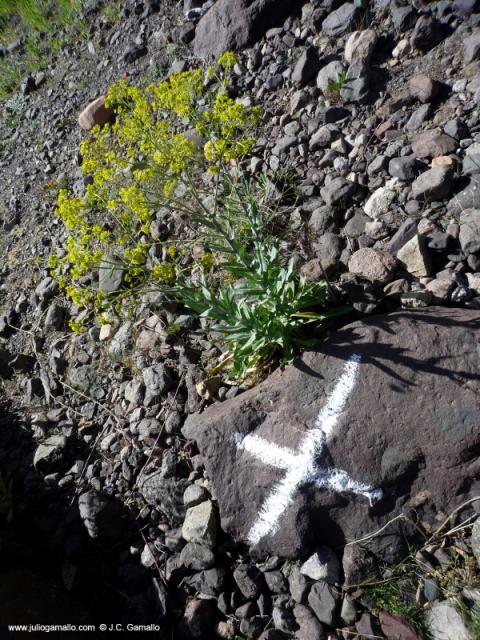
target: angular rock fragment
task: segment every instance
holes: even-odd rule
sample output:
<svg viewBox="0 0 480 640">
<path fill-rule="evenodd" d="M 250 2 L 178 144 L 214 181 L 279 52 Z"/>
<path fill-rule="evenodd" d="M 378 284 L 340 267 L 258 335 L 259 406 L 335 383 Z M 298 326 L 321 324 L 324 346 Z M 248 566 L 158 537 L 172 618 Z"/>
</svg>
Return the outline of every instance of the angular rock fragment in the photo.
<svg viewBox="0 0 480 640">
<path fill-rule="evenodd" d="M 391 254 L 371 248 L 361 248 L 354 253 L 350 258 L 348 266 L 351 273 L 361 276 L 373 283 L 377 283 L 384 284 L 392 279 L 397 264 L 397 260 Z"/>
<path fill-rule="evenodd" d="M 452 153 L 456 150 L 457 144 L 453 138 L 442 133 L 440 129 L 429 130 L 415 137 L 412 141 L 412 148 L 413 152 L 417 158 L 425 158 L 429 157 L 434 158 L 438 156 L 443 156 Z"/>
<path fill-rule="evenodd" d="M 91 130 L 95 125 L 102 126 L 110 121 L 113 116 L 113 111 L 105 106 L 105 96 L 101 96 L 92 102 L 80 113 L 78 121 L 81 128 L 87 131 Z"/>
<path fill-rule="evenodd" d="M 322 24 L 322 30 L 326 35 L 337 37 L 342 35 L 348 31 L 352 30 L 355 26 L 360 14 L 360 8 L 353 4 L 346 2 L 337 9 L 331 12 Z"/>
<path fill-rule="evenodd" d="M 375 30 L 371 29 L 364 29 L 366 30 L 353 32 L 348 39 L 345 46 L 344 56 L 346 61 L 350 63 L 354 60 L 359 59 L 363 62 L 367 63 L 369 61 L 375 47 L 377 36 Z"/>
<path fill-rule="evenodd" d="M 460 217 L 460 228 L 459 239 L 461 247 L 466 254 L 472 254 L 480 251 L 480 209 L 466 209 L 461 212 Z"/>
<path fill-rule="evenodd" d="M 417 74 L 410 79 L 408 85 L 410 93 L 413 96 L 423 103 L 431 102 L 438 94 L 439 90 L 439 84 L 434 80 L 425 74 Z"/>
<path fill-rule="evenodd" d="M 445 166 L 435 166 L 431 169 L 424 172 L 412 183 L 411 197 L 418 200 L 424 199 L 433 200 L 439 200 L 446 197 L 451 193 L 453 186 L 453 176 L 452 167 L 443 165 Z"/>
</svg>

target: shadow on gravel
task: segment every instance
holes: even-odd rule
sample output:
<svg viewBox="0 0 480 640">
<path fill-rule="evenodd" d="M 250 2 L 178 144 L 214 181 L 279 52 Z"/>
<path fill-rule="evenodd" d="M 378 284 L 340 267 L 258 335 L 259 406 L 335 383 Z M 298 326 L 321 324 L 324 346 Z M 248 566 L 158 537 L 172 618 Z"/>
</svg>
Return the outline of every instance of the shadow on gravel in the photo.
<svg viewBox="0 0 480 640">
<path fill-rule="evenodd" d="M 99 625 L 159 624 L 165 612 L 165 593 L 159 582 L 160 577 L 134 560 L 130 552 L 130 545 L 143 549 L 143 542 L 137 525 L 117 502 L 113 511 L 121 515 L 122 525 L 108 537 L 92 540 L 79 514 L 78 499 L 72 486 L 60 487 L 54 473 L 46 478 L 33 468 L 33 455 L 37 445 L 32 436 L 31 426 L 23 424 L 21 418 L 0 401 L 0 471 L 3 479 L 12 479 L 11 496 L 7 490 L 0 501 L 0 639 L 45 637 L 45 633 L 8 632 L 8 624 L 73 625 Z M 49 632 L 48 637 L 61 639 L 79 636 L 68 629 Z M 12 519 L 5 515 L 11 505 Z M 144 634 L 140 632 L 135 635 L 140 639 Z M 163 634 L 157 632 L 156 637 L 162 638 Z"/>
</svg>

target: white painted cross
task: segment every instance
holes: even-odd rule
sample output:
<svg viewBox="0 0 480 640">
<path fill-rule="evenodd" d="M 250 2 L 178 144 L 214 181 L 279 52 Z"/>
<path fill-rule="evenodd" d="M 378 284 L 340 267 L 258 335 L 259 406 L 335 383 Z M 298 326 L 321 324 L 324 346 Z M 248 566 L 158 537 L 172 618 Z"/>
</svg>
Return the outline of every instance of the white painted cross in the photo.
<svg viewBox="0 0 480 640">
<path fill-rule="evenodd" d="M 234 434 L 238 449 L 245 450 L 266 464 L 286 471 L 285 476 L 274 485 L 264 502 L 254 523 L 248 534 L 248 540 L 252 545 L 258 543 L 264 536 L 275 533 L 279 528 L 279 520 L 291 502 L 295 493 L 301 485 L 312 482 L 322 488 L 327 488 L 337 492 L 349 492 L 366 496 L 371 505 L 382 498 L 382 489 L 375 489 L 352 478 L 343 470 L 319 466 L 315 461 L 325 447 L 328 438 L 332 433 L 344 409 L 349 396 L 354 387 L 361 359 L 361 355 L 355 354 L 347 362 L 343 372 L 327 401 L 318 416 L 313 429 L 308 430 L 297 451 L 283 447 L 252 434 Z"/>
</svg>

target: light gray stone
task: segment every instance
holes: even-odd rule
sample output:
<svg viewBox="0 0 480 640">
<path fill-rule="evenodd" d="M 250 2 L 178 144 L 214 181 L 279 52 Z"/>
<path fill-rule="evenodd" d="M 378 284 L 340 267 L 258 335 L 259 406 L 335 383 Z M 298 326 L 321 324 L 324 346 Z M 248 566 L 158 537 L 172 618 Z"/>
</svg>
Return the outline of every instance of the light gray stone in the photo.
<svg viewBox="0 0 480 640">
<path fill-rule="evenodd" d="M 330 627 L 335 626 L 338 614 L 339 595 L 335 588 L 323 581 L 313 584 L 308 597 L 308 603 L 320 622 Z"/>
<path fill-rule="evenodd" d="M 471 540 L 470 541 L 473 552 L 477 560 L 478 565 L 480 566 L 480 517 L 477 517 L 474 524 L 472 528 Z"/>
<path fill-rule="evenodd" d="M 56 469 L 63 460 L 67 443 L 66 437 L 62 435 L 53 435 L 46 439 L 43 443 L 39 445 L 35 452 L 33 462 L 35 468 L 42 473 L 49 473 Z"/>
<path fill-rule="evenodd" d="M 185 520 L 182 527 L 182 537 L 189 542 L 204 544 L 210 547 L 215 546 L 217 535 L 218 524 L 216 512 L 213 504 L 210 499 L 195 506 L 188 508 L 186 513 Z"/>
<path fill-rule="evenodd" d="M 474 640 L 467 628 L 460 614 L 452 603 L 446 602 L 436 602 L 427 613 L 427 621 L 432 638 L 432 640 Z"/>
<path fill-rule="evenodd" d="M 339 205 L 341 204 L 346 206 L 350 203 L 352 198 L 358 191 L 358 185 L 354 182 L 345 179 L 341 177 L 337 177 L 323 186 L 320 191 L 322 197 L 327 205 Z"/>
<path fill-rule="evenodd" d="M 423 105 L 417 109 L 413 112 L 405 126 L 406 130 L 411 131 L 417 131 L 430 116 L 431 108 L 429 103 Z"/>
<path fill-rule="evenodd" d="M 468 282 L 469 288 L 473 290 L 476 294 L 480 295 L 480 273 L 470 273 L 466 274 Z"/>
<path fill-rule="evenodd" d="M 476 177 L 477 176 L 471 176 L 468 183 L 460 192 L 453 195 L 453 196 L 448 203 L 447 208 L 450 215 L 457 215 L 468 209 L 480 209 L 480 186 Z"/>
<path fill-rule="evenodd" d="M 109 354 L 113 359 L 118 360 L 125 356 L 131 346 L 131 337 L 132 323 L 129 321 L 123 323 L 115 334 L 110 344 L 108 351 Z"/>
<path fill-rule="evenodd" d="M 381 187 L 372 193 L 363 207 L 366 214 L 371 218 L 376 219 L 388 212 L 396 197 L 396 193 L 387 187 Z"/>
<path fill-rule="evenodd" d="M 465 253 L 470 254 L 480 251 L 480 209 L 468 209 L 461 212 L 460 217 L 460 230 L 459 239 L 462 249 Z"/>
<path fill-rule="evenodd" d="M 469 63 L 477 59 L 480 55 L 480 29 L 476 29 L 469 37 L 465 38 L 463 42 L 464 46 L 464 50 L 465 62 Z"/>
<path fill-rule="evenodd" d="M 338 558 L 330 548 L 322 545 L 304 562 L 300 569 L 300 573 L 305 576 L 314 580 L 323 580 L 329 583 L 334 584 L 339 581 L 340 573 L 340 564 Z"/>
<path fill-rule="evenodd" d="M 329 13 L 328 17 L 322 22 L 322 30 L 326 35 L 337 37 L 342 35 L 354 27 L 360 14 L 360 8 L 351 3 L 344 3 L 337 9 Z"/>
<path fill-rule="evenodd" d="M 453 176 L 451 166 L 434 166 L 434 167 L 422 173 L 412 184 L 411 198 L 418 199 L 439 200 L 450 195 L 453 185 Z"/>
<path fill-rule="evenodd" d="M 318 88 L 324 93 L 328 93 L 329 88 L 331 82 L 337 82 L 340 75 L 344 71 L 344 67 L 342 63 L 338 60 L 334 60 L 329 63 L 320 69 L 317 76 L 316 83 Z"/>
<path fill-rule="evenodd" d="M 356 31 L 351 34 L 348 39 L 345 46 L 344 56 L 347 62 L 350 63 L 355 59 L 359 59 L 365 62 L 369 61 L 375 47 L 377 36 L 375 30 L 371 29 L 367 29 L 360 31 Z"/>
<path fill-rule="evenodd" d="M 420 235 L 416 234 L 398 250 L 397 257 L 404 265 L 407 271 L 412 275 L 418 278 L 424 277 L 428 275 L 430 270 L 430 264 L 429 255 L 424 245 L 423 239 Z"/>
<path fill-rule="evenodd" d="M 99 266 L 98 281 L 99 290 L 109 293 L 118 291 L 121 288 L 123 280 L 124 270 L 120 263 L 111 258 L 110 260 L 103 260 Z"/>
<path fill-rule="evenodd" d="M 158 364 L 145 368 L 142 372 L 144 382 L 146 389 L 145 399 L 144 402 L 145 406 L 149 406 L 159 401 L 170 389 L 172 385 L 172 379 L 168 368 L 162 363 L 158 363 Z"/>
</svg>

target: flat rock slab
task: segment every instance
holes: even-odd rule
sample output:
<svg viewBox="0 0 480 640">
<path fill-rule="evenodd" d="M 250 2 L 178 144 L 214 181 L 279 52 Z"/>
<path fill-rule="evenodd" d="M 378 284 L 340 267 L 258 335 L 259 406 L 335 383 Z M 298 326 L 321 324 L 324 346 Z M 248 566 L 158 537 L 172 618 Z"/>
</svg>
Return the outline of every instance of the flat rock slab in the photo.
<svg viewBox="0 0 480 640">
<path fill-rule="evenodd" d="M 282 371 L 278 370 L 260 385 L 228 401 L 212 405 L 204 413 L 190 415 L 183 428 L 184 436 L 197 441 L 218 501 L 223 529 L 258 551 L 293 557 L 307 553 L 315 545 L 323 543 L 340 549 L 347 539 L 357 539 L 378 529 L 397 514 L 415 510 L 419 520 L 434 523 L 437 512 L 448 512 L 480 490 L 478 453 L 480 442 L 478 419 L 480 404 L 480 350 L 478 346 L 480 311 L 430 307 L 426 311 L 396 313 L 350 324 Z"/>
</svg>

